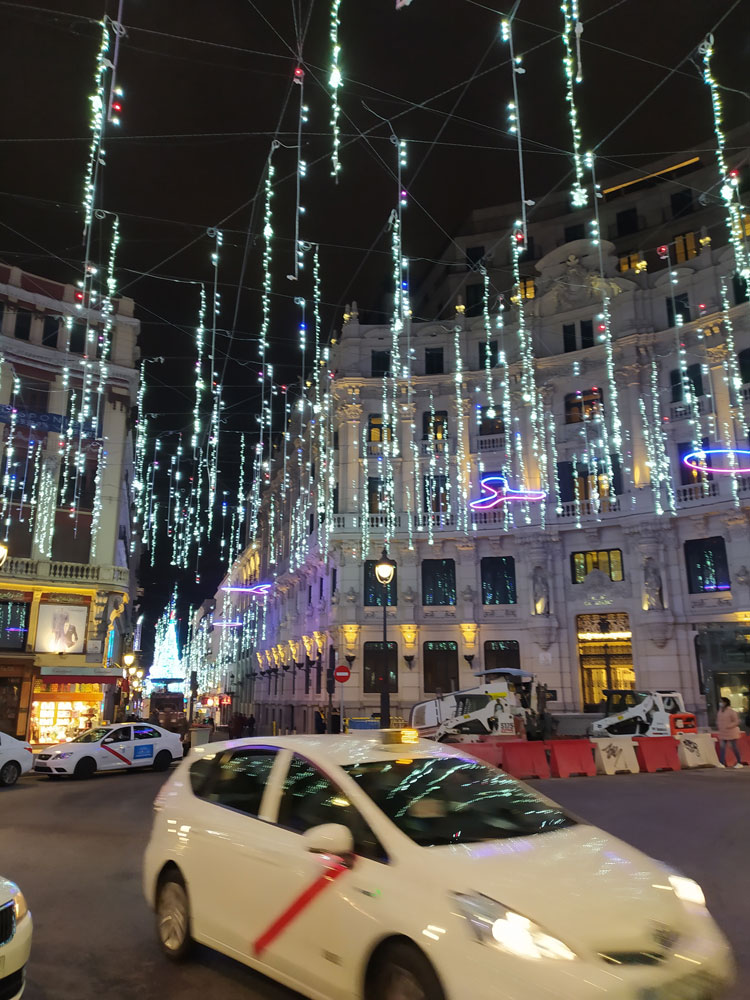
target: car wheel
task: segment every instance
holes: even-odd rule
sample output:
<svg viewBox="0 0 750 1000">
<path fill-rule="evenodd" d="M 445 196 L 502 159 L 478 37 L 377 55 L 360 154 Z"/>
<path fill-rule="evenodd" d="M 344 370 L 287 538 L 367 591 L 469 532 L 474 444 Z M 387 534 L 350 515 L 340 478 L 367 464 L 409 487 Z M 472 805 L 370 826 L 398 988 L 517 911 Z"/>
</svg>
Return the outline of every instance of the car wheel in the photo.
<svg viewBox="0 0 750 1000">
<path fill-rule="evenodd" d="M 193 943 L 190 934 L 190 917 L 189 902 L 184 882 L 178 871 L 173 870 L 167 873 L 160 883 L 157 891 L 156 910 L 157 932 L 161 949 L 167 957 L 174 961 L 184 960 L 190 951 Z"/>
<path fill-rule="evenodd" d="M 387 946 L 378 958 L 367 994 L 367 1000 L 445 1000 L 445 996 L 437 977 L 429 961 L 415 946 L 402 942 L 397 942 Z"/>
<path fill-rule="evenodd" d="M 153 764 L 153 770 L 158 771 L 166 771 L 170 766 L 172 762 L 172 756 L 170 752 L 166 750 L 162 750 L 157 754 Z"/>
<path fill-rule="evenodd" d="M 76 765 L 74 771 L 75 777 L 81 779 L 88 779 L 94 776 L 97 769 L 95 760 L 90 757 L 83 757 Z"/>
<path fill-rule="evenodd" d="M 16 761 L 7 761 L 0 769 L 0 786 L 11 786 L 15 784 L 20 776 L 21 772 L 21 767 Z"/>
</svg>

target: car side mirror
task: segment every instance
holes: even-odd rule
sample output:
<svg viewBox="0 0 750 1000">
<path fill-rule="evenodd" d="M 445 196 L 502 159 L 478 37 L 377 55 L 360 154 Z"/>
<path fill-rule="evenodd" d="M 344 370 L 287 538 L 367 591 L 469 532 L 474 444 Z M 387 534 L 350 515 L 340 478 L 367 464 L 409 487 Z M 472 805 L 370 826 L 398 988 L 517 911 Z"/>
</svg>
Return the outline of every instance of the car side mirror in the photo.
<svg viewBox="0 0 750 1000">
<path fill-rule="evenodd" d="M 306 850 L 313 853 L 328 854 L 343 857 L 353 854 L 354 850 L 354 841 L 351 831 L 344 824 L 328 823 L 312 827 L 305 832 L 304 836 Z"/>
</svg>

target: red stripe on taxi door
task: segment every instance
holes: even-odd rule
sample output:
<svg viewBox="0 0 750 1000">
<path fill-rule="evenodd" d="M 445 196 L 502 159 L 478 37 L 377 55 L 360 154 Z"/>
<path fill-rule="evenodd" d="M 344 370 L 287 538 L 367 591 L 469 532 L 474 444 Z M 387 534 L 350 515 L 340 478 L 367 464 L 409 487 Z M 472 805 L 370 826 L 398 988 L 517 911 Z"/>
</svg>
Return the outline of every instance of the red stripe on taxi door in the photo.
<svg viewBox="0 0 750 1000">
<path fill-rule="evenodd" d="M 326 865 L 324 872 L 257 938 L 253 944 L 254 955 L 259 956 L 323 891 L 350 868 L 337 859 L 331 859 Z"/>
<path fill-rule="evenodd" d="M 108 746 L 103 746 L 103 748 L 126 764 L 131 766 L 132 762 L 124 756 L 119 753 Z"/>
</svg>

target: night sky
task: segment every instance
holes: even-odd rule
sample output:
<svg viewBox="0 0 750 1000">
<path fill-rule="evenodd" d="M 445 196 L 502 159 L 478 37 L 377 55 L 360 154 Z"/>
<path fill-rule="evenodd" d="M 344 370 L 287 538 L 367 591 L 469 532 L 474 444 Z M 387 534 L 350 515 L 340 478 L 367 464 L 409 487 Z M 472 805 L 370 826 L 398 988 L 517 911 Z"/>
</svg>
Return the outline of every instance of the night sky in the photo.
<svg viewBox="0 0 750 1000">
<path fill-rule="evenodd" d="M 518 198 L 515 138 L 507 133 L 506 106 L 512 94 L 507 48 L 499 39 L 500 7 L 477 0 L 418 0 L 396 12 L 393 0 L 341 0 L 342 168 L 337 185 L 330 176 L 329 3 L 315 0 L 125 0 L 118 78 L 125 92 L 121 128 L 109 131 L 97 206 L 120 214 L 119 291 L 136 299 L 144 357 L 165 356 L 165 363 L 148 365 L 147 407 L 169 450 L 181 430 L 188 440 L 193 397 L 198 282 L 211 280 L 209 226 L 224 232 L 220 277 L 223 302 L 218 367 L 224 374 L 222 489 L 236 490 L 238 431 L 256 432 L 264 168 L 274 136 L 282 144 L 275 154 L 272 356 L 277 382 L 294 383 L 300 375 L 295 295 L 312 299 L 311 264 L 297 284 L 286 279 L 294 262 L 294 201 L 299 90 L 292 81 L 301 40 L 309 120 L 304 132 L 303 239 L 321 244 L 325 336 L 339 325 L 344 304 L 356 298 L 364 322 L 388 322 L 391 263 L 388 217 L 396 202 L 395 155 L 388 126 L 375 117 L 390 118 L 398 136 L 409 141 L 403 250 L 413 263 L 412 285 L 441 254 L 469 210 Z M 0 0 L 2 124 L 0 132 L 0 259 L 56 280 L 75 282 L 81 275 L 82 185 L 90 140 L 88 105 L 103 13 L 118 14 L 114 0 L 47 0 L 44 6 Z M 696 48 L 717 22 L 715 74 L 725 88 L 726 129 L 748 120 L 747 69 L 750 46 L 747 0 L 581 0 L 583 82 L 576 90 L 585 148 L 597 147 L 600 177 L 642 165 L 666 152 L 708 147 L 713 136 L 709 94 L 701 79 Z M 519 0 L 513 37 L 527 73 L 519 78 L 528 195 L 539 204 L 546 193 L 569 183 L 570 139 L 562 64 L 561 14 L 556 0 Z M 153 624 L 177 577 L 163 542 L 156 568 L 144 565 L 145 610 Z M 201 568 L 201 584 L 180 573 L 183 606 L 212 595 L 222 571 L 210 552 Z M 95 258 L 109 251 L 105 239 L 95 246 Z"/>
</svg>

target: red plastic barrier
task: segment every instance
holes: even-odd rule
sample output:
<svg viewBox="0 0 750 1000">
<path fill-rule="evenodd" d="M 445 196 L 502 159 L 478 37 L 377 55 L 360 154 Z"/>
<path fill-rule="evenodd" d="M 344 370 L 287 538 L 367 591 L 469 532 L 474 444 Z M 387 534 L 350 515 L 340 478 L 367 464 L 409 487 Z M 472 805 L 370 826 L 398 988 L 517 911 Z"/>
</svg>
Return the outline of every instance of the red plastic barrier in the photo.
<svg viewBox="0 0 750 1000">
<path fill-rule="evenodd" d="M 550 778 L 550 771 L 544 744 L 540 742 L 517 741 L 504 743 L 502 747 L 502 769 L 512 776 L 518 778 Z"/>
<path fill-rule="evenodd" d="M 507 743 L 493 742 L 478 742 L 476 743 L 455 743 L 450 745 L 479 759 L 498 767 L 502 767 L 503 750 Z"/>
<path fill-rule="evenodd" d="M 633 737 L 636 744 L 636 755 L 641 771 L 652 773 L 659 771 L 680 771 L 681 767 L 679 759 L 677 742 L 673 736 L 666 736 L 662 737 Z"/>
<path fill-rule="evenodd" d="M 580 739 L 576 740 L 559 740 L 549 743 L 551 775 L 555 777 L 567 777 L 573 775 L 596 776 L 596 767 L 593 755 L 593 745 L 587 740 Z"/>
<path fill-rule="evenodd" d="M 750 765 L 750 734 L 746 733 L 741 733 L 739 740 L 741 763 Z M 733 749 L 730 745 L 727 749 L 726 761 L 727 765 L 731 767 L 737 762 Z M 712 732 L 712 736 L 717 745 L 716 748 L 718 755 L 719 749 L 718 741 L 719 741 L 718 734 Z"/>
</svg>

